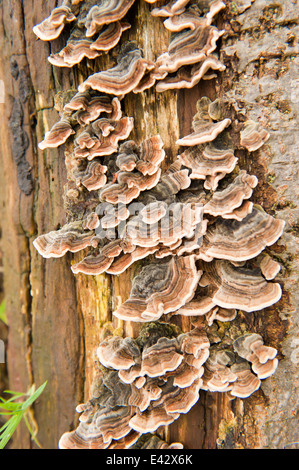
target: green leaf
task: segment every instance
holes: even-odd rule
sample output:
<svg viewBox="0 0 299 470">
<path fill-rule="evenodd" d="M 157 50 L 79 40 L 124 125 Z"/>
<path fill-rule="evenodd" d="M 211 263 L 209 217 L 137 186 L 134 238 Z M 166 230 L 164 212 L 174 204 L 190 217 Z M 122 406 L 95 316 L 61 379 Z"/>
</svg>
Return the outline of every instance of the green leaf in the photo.
<svg viewBox="0 0 299 470">
<path fill-rule="evenodd" d="M 32 428 L 26 416 L 25 415 L 34 401 L 41 395 L 48 381 L 46 381 L 35 391 L 35 385 L 31 386 L 26 394 L 7 390 L 4 392 L 10 394 L 13 396 L 6 400 L 2 397 L 0 397 L 0 415 L 6 416 L 10 414 L 10 418 L 0 429 L 0 449 L 2 449 L 6 446 L 23 417 L 32 438 L 39 447 L 40 445 L 36 437 L 36 432 Z M 25 396 L 29 397 L 23 402 L 16 402 L 14 401 Z"/>
<path fill-rule="evenodd" d="M 6 445 L 12 436 L 21 420 L 24 414 L 20 413 L 15 415 L 8 421 L 8 425 L 5 430 L 4 430 L 0 436 L 0 449 L 3 449 Z"/>
<path fill-rule="evenodd" d="M 8 325 L 7 318 L 5 311 L 5 306 L 6 308 L 5 302 L 5 298 L 0 305 L 0 321 L 1 319 L 3 323 L 4 322 L 7 326 Z"/>
<path fill-rule="evenodd" d="M 41 394 L 43 391 L 47 383 L 47 381 L 45 381 L 35 392 L 31 394 L 27 400 L 22 404 L 22 410 L 26 410 Z M 30 390 L 31 392 L 31 389 Z"/>
</svg>

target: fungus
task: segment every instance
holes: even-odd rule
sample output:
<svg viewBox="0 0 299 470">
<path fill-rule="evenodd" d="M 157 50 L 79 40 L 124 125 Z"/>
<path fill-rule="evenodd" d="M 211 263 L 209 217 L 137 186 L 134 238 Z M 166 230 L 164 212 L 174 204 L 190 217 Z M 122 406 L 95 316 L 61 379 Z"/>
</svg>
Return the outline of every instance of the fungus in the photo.
<svg viewBox="0 0 299 470">
<path fill-rule="evenodd" d="M 138 197 L 141 191 L 149 190 L 150 189 L 157 185 L 161 174 L 161 170 L 159 169 L 152 175 L 143 175 L 139 172 L 120 172 L 117 176 L 117 183 L 108 183 L 105 188 L 100 191 L 100 200 L 113 204 L 121 203 L 128 204 L 134 199 Z"/>
<path fill-rule="evenodd" d="M 133 252 L 125 253 L 119 256 L 118 255 L 112 256 L 105 256 L 103 249 L 99 255 L 90 255 L 86 256 L 83 260 L 71 266 L 72 271 L 76 274 L 80 272 L 86 274 L 90 274 L 95 275 L 100 274 L 104 272 L 111 274 L 120 274 L 125 271 L 128 267 L 136 261 L 144 258 L 153 253 L 157 250 L 157 247 L 150 248 L 134 247 Z M 120 240 L 117 240 L 117 243 L 120 243 Z M 120 248 L 120 253 L 122 251 Z"/>
<path fill-rule="evenodd" d="M 88 59 L 94 59 L 101 54 L 96 50 L 91 48 L 92 41 L 86 38 L 81 38 L 81 30 L 79 30 L 79 37 L 76 37 L 74 31 L 67 42 L 67 44 L 61 51 L 52 54 L 48 57 L 48 61 L 53 65 L 60 67 L 72 67 L 77 64 L 81 62 L 85 57 Z"/>
<path fill-rule="evenodd" d="M 206 25 L 206 19 L 198 15 L 195 9 L 191 7 L 186 10 L 178 15 L 171 16 L 164 21 L 164 25 L 169 31 L 174 32 L 179 32 L 185 29 L 193 30 L 197 27 Z"/>
<path fill-rule="evenodd" d="M 166 372 L 176 370 L 183 361 L 183 356 L 176 351 L 177 347 L 176 339 L 171 339 L 162 337 L 153 345 L 143 349 L 142 356 L 141 360 L 142 360 L 140 372 L 140 376 L 146 375 L 150 377 L 157 377 L 165 375 Z"/>
<path fill-rule="evenodd" d="M 117 227 L 121 221 L 125 221 L 130 215 L 130 213 L 126 206 L 121 204 L 116 207 L 112 206 L 109 206 L 107 211 L 105 215 L 101 218 L 101 225 L 103 229 Z"/>
<path fill-rule="evenodd" d="M 212 308 L 215 307 L 215 303 L 213 302 L 211 298 L 205 298 L 198 300 L 199 299 L 194 299 L 184 305 L 174 312 L 175 315 L 192 316 L 199 316 L 204 315 L 211 311 Z"/>
<path fill-rule="evenodd" d="M 127 42 L 122 48 L 117 59 L 117 65 L 110 69 L 93 74 L 78 87 L 79 92 L 83 92 L 90 88 L 99 91 L 118 96 L 121 96 L 126 94 L 133 90 L 139 83 L 146 71 L 150 70 L 154 68 L 154 63 L 143 58 L 140 51 L 134 42 Z"/>
<path fill-rule="evenodd" d="M 46 132 L 43 140 L 38 145 L 40 149 L 51 148 L 57 147 L 65 143 L 69 136 L 75 133 L 75 132 L 70 123 L 70 119 L 64 116 L 58 122 L 54 124 L 50 131 Z"/>
<path fill-rule="evenodd" d="M 202 377 L 203 381 L 202 388 L 205 390 L 225 392 L 231 389 L 231 383 L 237 381 L 237 376 L 232 371 L 230 366 L 234 363 L 235 359 L 234 354 L 229 350 L 219 350 L 211 348 L 210 355 L 206 362 L 204 366 L 205 371 Z"/>
<path fill-rule="evenodd" d="M 234 169 L 238 159 L 234 155 L 233 150 L 225 145 L 215 143 L 209 144 L 202 150 L 197 146 L 189 148 L 179 155 L 179 158 L 186 167 L 191 169 L 190 178 L 193 179 L 205 179 L 204 188 L 215 191 L 218 185 L 218 182 Z"/>
<path fill-rule="evenodd" d="M 113 258 L 109 258 L 105 256 L 100 254 L 101 255 L 95 256 L 91 255 L 87 256 L 81 261 L 75 264 L 71 267 L 73 273 L 76 274 L 80 272 L 85 274 L 94 275 L 100 274 L 106 271 L 110 266 L 114 260 Z"/>
<path fill-rule="evenodd" d="M 126 238 L 132 243 L 139 246 L 150 247 L 156 246 L 158 243 L 172 249 L 185 237 L 188 239 L 192 237 L 197 227 L 200 223 L 202 219 L 202 207 L 192 206 L 191 204 L 173 203 L 165 211 L 165 215 L 158 220 L 153 217 L 153 220 L 148 223 L 143 221 L 143 213 L 131 218 L 128 222 L 125 229 L 126 233 Z M 149 208 L 145 206 L 144 210 Z"/>
<path fill-rule="evenodd" d="M 112 337 L 107 341 L 103 341 L 99 346 L 97 350 L 97 355 L 100 362 L 106 367 L 113 368 L 118 370 L 127 369 L 136 364 L 134 358 L 140 355 L 140 350 L 135 340 L 129 337 L 124 339 L 120 337 Z"/>
<path fill-rule="evenodd" d="M 107 51 L 111 49 L 117 45 L 121 37 L 122 33 L 131 27 L 130 23 L 117 21 L 109 24 L 101 30 L 95 41 L 90 46 L 92 50 L 103 51 Z"/>
<path fill-rule="evenodd" d="M 107 178 L 105 174 L 107 171 L 107 166 L 103 165 L 97 161 L 91 161 L 87 166 L 82 176 L 76 179 L 77 184 L 81 184 L 86 187 L 89 191 L 93 191 L 101 188 L 106 184 Z"/>
<path fill-rule="evenodd" d="M 157 185 L 161 174 L 160 164 L 164 160 L 165 154 L 161 137 L 158 135 L 150 138 L 145 141 L 138 147 L 134 141 L 129 141 L 120 146 L 119 153 L 116 159 L 116 163 L 120 170 L 115 174 L 116 182 L 108 183 L 99 193 L 101 200 L 112 204 L 122 203 L 127 204 L 139 196 L 140 192 L 150 189 Z"/>
<path fill-rule="evenodd" d="M 241 362 L 232 365 L 231 369 L 238 379 L 234 382 L 230 391 L 231 395 L 241 398 L 246 398 L 259 389 L 261 382 L 259 378 L 250 371 L 249 365 L 245 362 Z"/>
<path fill-rule="evenodd" d="M 247 334 L 239 337 L 234 341 L 233 346 L 237 352 L 239 356 L 243 358 L 252 363 L 252 369 L 257 375 L 259 379 L 263 379 L 268 377 L 274 373 L 278 365 L 278 360 L 276 359 L 277 351 L 276 349 L 271 347 L 265 346 L 263 340 L 261 336 L 255 333 L 251 334 Z"/>
<path fill-rule="evenodd" d="M 145 442 L 143 442 L 141 446 L 138 445 L 138 441 L 134 448 L 143 449 L 183 449 L 183 445 L 181 443 L 177 442 L 169 444 L 168 444 L 156 435 L 150 435 Z"/>
<path fill-rule="evenodd" d="M 122 19 L 126 14 L 135 1 L 133 0 L 103 0 L 100 5 L 94 5 L 89 11 L 86 17 L 84 22 L 86 29 L 86 36 L 89 37 L 93 36 L 96 33 L 105 25 Z"/>
<path fill-rule="evenodd" d="M 207 73 L 210 69 L 215 70 L 222 71 L 226 69 L 225 65 L 221 62 L 214 56 L 210 55 L 197 63 L 191 66 L 183 66 L 178 69 L 175 75 L 170 75 L 163 77 L 163 75 L 157 75 L 159 80 L 156 86 L 156 90 L 159 92 L 162 92 L 166 90 L 173 89 L 193 88 L 201 79 L 210 79 L 215 77 L 216 75 L 212 74 L 208 75 Z M 151 86 L 155 83 L 153 82 Z"/>
<path fill-rule="evenodd" d="M 91 123 L 89 128 L 83 130 L 77 137 L 75 141 L 77 145 L 74 149 L 74 153 L 76 157 L 87 158 L 89 161 L 98 156 L 110 155 L 118 149 L 118 142 L 127 138 L 133 129 L 134 123 L 133 118 L 125 116 L 116 121 L 106 118 L 101 118 Z"/>
<path fill-rule="evenodd" d="M 279 272 L 281 268 L 280 264 L 274 260 L 268 255 L 264 255 L 259 265 L 260 268 L 262 273 L 265 278 L 265 279 L 270 280 L 274 279 Z"/>
<path fill-rule="evenodd" d="M 41 256 L 45 258 L 55 258 L 62 257 L 67 251 L 76 252 L 91 246 L 96 247 L 98 243 L 96 239 L 94 231 L 82 231 L 82 222 L 72 222 L 65 225 L 60 229 L 56 231 L 52 231 L 44 235 L 41 235 L 34 240 L 33 244 Z"/>
<path fill-rule="evenodd" d="M 176 310 L 183 305 L 193 297 L 201 272 L 196 270 L 194 255 L 182 258 L 172 258 L 168 263 L 153 264 L 146 266 L 133 280 L 133 284 L 129 299 L 124 302 L 117 310 L 113 312 L 115 316 L 121 319 L 135 321 L 150 321 L 159 319 L 162 315 Z"/>
<path fill-rule="evenodd" d="M 210 343 L 206 334 L 206 333 L 198 328 L 195 328 L 188 333 L 181 334 L 178 339 L 182 352 L 193 355 L 196 359 L 200 356 L 202 351 L 208 349 L 210 345 Z"/>
<path fill-rule="evenodd" d="M 269 139 L 270 135 L 260 124 L 255 122 L 251 120 L 246 121 L 242 130 L 240 134 L 240 144 L 244 147 L 251 152 L 258 149 Z"/>
<path fill-rule="evenodd" d="M 221 191 L 216 191 L 213 195 L 209 202 L 204 206 L 204 213 L 207 213 L 216 217 L 217 216 L 227 215 L 232 212 L 236 209 L 240 207 L 244 200 L 245 199 L 249 199 L 251 197 L 253 188 L 257 185 L 258 181 L 255 175 L 248 175 L 245 170 L 241 170 L 238 175 L 234 178 L 233 182 Z"/>
<path fill-rule="evenodd" d="M 185 7 L 189 2 L 191 0 L 170 0 L 167 4 L 160 8 L 156 8 L 152 10 L 151 14 L 154 16 L 168 17 L 169 16 L 178 15 L 184 11 Z M 153 1 L 149 0 L 145 0 L 149 3 L 155 3 L 156 0 Z"/>
<path fill-rule="evenodd" d="M 112 121 L 116 121 L 120 119 L 122 115 L 120 106 L 120 102 L 117 97 L 112 98 L 107 95 L 97 95 L 92 96 L 89 91 L 86 91 L 81 93 L 79 92 L 74 95 L 69 103 L 65 104 L 63 110 L 65 113 L 69 113 L 77 120 L 80 125 L 85 126 L 89 124 L 100 117 L 103 112 L 107 113 Z"/>
<path fill-rule="evenodd" d="M 131 418 L 130 423 L 131 428 L 138 432 L 143 433 L 153 432 L 157 430 L 161 426 L 166 426 L 170 424 L 175 420 L 179 418 L 180 414 L 179 413 L 173 414 L 168 414 L 162 406 L 158 407 L 148 409 L 141 413 L 141 412 L 137 410 L 136 414 Z"/>
<path fill-rule="evenodd" d="M 237 310 L 233 309 L 227 309 L 219 307 L 215 307 L 209 311 L 206 315 L 206 319 L 209 326 L 211 326 L 215 320 L 218 321 L 216 320 L 223 322 L 231 321 L 235 319 L 237 315 Z"/>
<path fill-rule="evenodd" d="M 168 50 L 154 62 L 144 59 L 135 42 L 127 42 L 120 50 L 116 65 L 108 70 L 95 73 L 86 79 L 67 103 L 60 107 L 61 118 L 45 136 L 39 148 L 57 147 L 75 134 L 65 153 L 68 181 L 63 195 L 69 222 L 61 229 L 38 237 L 33 244 L 43 257 L 61 257 L 68 251 L 76 252 L 88 247 L 93 248 L 84 259 L 72 266 L 73 273 L 119 275 L 135 262 L 153 254 L 154 261 L 144 265 L 134 279 L 129 298 L 112 313 L 119 319 L 140 322 L 144 325 L 138 338 L 108 336 L 97 347 L 98 375 L 91 399 L 76 408 L 81 414 L 77 429 L 62 436 L 59 443 L 60 448 L 127 448 L 137 443 L 141 434 L 155 431 L 161 426 L 170 424 L 197 402 L 200 389 L 231 392 L 232 397 L 246 397 L 259 388 L 261 379 L 270 376 L 277 367 L 276 349 L 265 346 L 259 334 L 245 334 L 229 339 L 226 325 L 223 339 L 216 323 L 233 321 L 239 309 L 249 312 L 260 310 L 278 301 L 281 295 L 280 285 L 270 281 L 278 272 L 277 263 L 259 254 L 280 237 L 284 224 L 254 206 L 249 199 L 258 179 L 242 170 L 228 183 L 221 181 L 221 190 L 217 190 L 219 182 L 235 170 L 237 161 L 226 129 L 232 122 L 222 114 L 222 104 L 219 99 L 212 101 L 206 97 L 199 100 L 192 124 L 194 132 L 178 140 L 176 144 L 188 147 L 162 175 L 161 165 L 165 158 L 162 139 L 158 134 L 138 144 L 132 140 L 125 141 L 133 128 L 133 118 L 122 116 L 120 100 L 128 92 L 138 93 L 156 84 L 156 91 L 175 88 L 191 88 L 202 79 L 211 79 L 225 67 L 214 54 L 217 40 L 224 33 L 211 25 L 213 18 L 225 5 L 221 0 L 205 1 L 186 9 L 188 0 L 175 0 L 152 11 L 153 15 L 167 17 L 163 24 L 172 33 Z M 82 9 L 66 46 L 59 53 L 50 55 L 50 63 L 70 67 L 86 57 L 91 59 L 115 46 L 129 24 L 121 21 L 134 1 L 104 0 L 101 4 Z M 270 135 L 253 121 L 247 121 L 241 133 L 240 143 L 250 151 L 258 149 Z M 157 322 L 163 315 L 190 316 L 194 329 L 184 333 L 172 325 Z M 144 205 L 137 215 L 126 205 L 135 200 Z M 67 14 L 55 27 L 58 32 L 68 20 Z M 156 446 L 168 448 L 156 438 Z M 176 442 L 168 447 L 180 448 Z M 77 5 L 81 0 L 75 0 L 70 4 Z M 105 157 L 102 164 L 97 157 Z"/>
<path fill-rule="evenodd" d="M 248 361 L 243 359 L 232 351 L 231 349 L 224 349 L 220 346 L 214 345 L 210 351 L 210 356 L 204 365 L 203 383 L 202 388 L 205 390 L 225 392 L 230 392 L 231 397 L 237 397 L 244 398 L 248 397 L 260 387 L 261 381 L 251 370 Z"/>
<path fill-rule="evenodd" d="M 82 35 L 82 29 L 78 28 L 74 29 L 64 48 L 60 51 L 58 53 L 52 54 L 48 57 L 49 62 L 53 65 L 61 67 L 71 67 L 81 62 L 83 58 L 94 59 L 99 56 L 103 52 L 107 52 L 118 44 L 119 41 L 123 32 L 131 27 L 128 23 L 115 22 L 109 24 L 100 31 L 96 39 L 88 38 Z"/>
<path fill-rule="evenodd" d="M 62 435 L 59 446 L 63 448 L 123 448 L 133 444 L 142 433 L 154 432 L 157 428 L 178 418 L 181 413 L 187 413 L 196 402 L 202 382 L 203 364 L 207 357 L 201 354 L 208 349 L 209 343 L 204 333 L 196 329 L 188 333 L 179 334 L 178 328 L 173 325 L 158 323 L 148 323 L 141 331 L 137 339 L 110 336 L 100 343 L 97 353 L 100 361 L 106 368 L 99 376 L 93 387 L 92 397 L 87 403 L 77 406 L 77 411 L 81 413 L 79 425 L 75 431 Z"/>
<path fill-rule="evenodd" d="M 83 228 L 86 230 L 94 230 L 99 227 L 100 223 L 100 221 L 98 215 L 94 212 L 90 212 L 83 220 Z"/>
<path fill-rule="evenodd" d="M 68 6 L 63 5 L 52 10 L 51 15 L 37 25 L 33 26 L 33 31 L 40 40 L 49 41 L 55 39 L 59 36 L 63 29 L 66 23 L 74 21 L 76 17 Z"/>
<path fill-rule="evenodd" d="M 206 263 L 201 266 L 204 272 L 199 282 L 202 287 L 208 285 L 213 286 L 213 291 L 209 297 L 210 301 L 221 307 L 231 309 L 240 309 L 249 312 L 260 310 L 269 306 L 277 302 L 281 296 L 281 286 L 277 283 L 267 282 L 260 273 L 260 270 L 234 266 L 226 260 L 215 260 L 211 263 Z"/>
<path fill-rule="evenodd" d="M 228 117 L 222 120 L 218 120 L 219 115 L 217 118 L 218 122 L 213 122 L 216 116 L 210 114 L 213 107 L 213 103 L 215 106 L 215 102 L 212 102 L 208 97 L 202 97 L 197 103 L 197 112 L 193 118 L 192 125 L 194 132 L 182 138 L 177 140 L 177 145 L 188 146 L 192 146 L 204 143 L 213 141 L 223 130 L 231 124 L 231 120 Z"/>
<path fill-rule="evenodd" d="M 139 93 L 147 89 L 152 87 L 156 82 L 157 81 L 162 80 L 168 75 L 168 71 L 162 71 L 160 70 L 158 65 L 156 64 L 155 63 L 155 67 L 145 72 L 138 85 L 137 84 L 133 90 L 133 93 Z"/>
<path fill-rule="evenodd" d="M 252 213 L 253 208 L 254 204 L 250 201 L 246 201 L 241 204 L 241 206 L 234 209 L 230 212 L 224 213 L 226 214 L 221 214 L 221 217 L 225 219 L 234 219 L 239 221 L 243 220 L 246 216 Z"/>
<path fill-rule="evenodd" d="M 205 20 L 199 17 L 198 18 L 198 23 L 194 29 L 186 29 L 173 34 L 168 48 L 168 52 L 162 54 L 158 57 L 156 62 L 160 70 L 170 73 L 176 72 L 181 66 L 195 64 L 209 56 L 216 48 L 216 42 L 223 33 L 223 31 L 219 31 L 216 27 L 211 25 Z"/>
<path fill-rule="evenodd" d="M 267 246 L 269 246 L 276 242 L 281 235 L 285 224 L 283 220 L 275 219 L 261 210 L 254 208 L 252 212 L 240 221 L 234 220 L 218 220 L 207 229 L 202 245 L 199 252 L 208 257 L 225 259 L 233 261 L 244 261 L 256 257 Z"/>
</svg>

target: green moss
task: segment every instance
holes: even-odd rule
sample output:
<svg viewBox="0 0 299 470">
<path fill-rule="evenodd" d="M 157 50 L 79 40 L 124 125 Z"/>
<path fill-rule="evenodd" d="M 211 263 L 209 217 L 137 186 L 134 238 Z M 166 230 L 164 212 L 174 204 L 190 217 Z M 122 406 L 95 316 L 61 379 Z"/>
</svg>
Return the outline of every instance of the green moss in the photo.
<svg viewBox="0 0 299 470">
<path fill-rule="evenodd" d="M 276 178 L 276 177 L 275 173 L 269 173 L 267 176 L 267 178 L 268 182 L 272 184 Z"/>
<path fill-rule="evenodd" d="M 242 448 L 242 446 L 237 443 L 237 438 L 239 433 L 238 430 L 238 425 L 237 418 L 235 417 L 230 420 L 223 419 L 220 423 L 218 430 L 217 448 L 230 449 Z"/>
<path fill-rule="evenodd" d="M 176 337 L 181 333 L 180 328 L 175 325 L 166 323 L 158 322 L 151 322 L 141 327 L 140 334 L 136 341 L 141 349 L 143 348 L 145 344 L 149 345 L 157 342 L 159 338 L 164 337 L 171 338 Z"/>
</svg>

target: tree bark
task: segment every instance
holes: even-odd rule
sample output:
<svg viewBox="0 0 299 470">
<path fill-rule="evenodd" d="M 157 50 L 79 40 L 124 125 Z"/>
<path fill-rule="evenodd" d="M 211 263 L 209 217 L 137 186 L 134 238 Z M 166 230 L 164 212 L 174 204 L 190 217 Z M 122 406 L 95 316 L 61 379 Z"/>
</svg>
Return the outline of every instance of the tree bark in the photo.
<svg viewBox="0 0 299 470">
<path fill-rule="evenodd" d="M 47 387 L 32 409 L 39 430 L 38 439 L 44 448 L 56 448 L 62 433 L 74 429 L 77 421 L 75 406 L 88 399 L 96 367 L 95 349 L 104 323 L 109 320 L 126 335 L 137 336 L 139 325 L 112 318 L 112 311 L 128 298 L 135 267 L 130 268 L 121 276 L 71 274 L 70 265 L 82 258 L 82 254 L 69 254 L 57 259 L 43 259 L 31 244 L 37 235 L 57 229 L 66 222 L 62 196 L 66 178 L 63 148 L 39 150 L 37 145 L 59 117 L 54 107 L 54 97 L 58 92 L 73 89 L 95 70 L 107 69 L 115 62 L 112 53 L 91 61 L 83 60 L 79 67 L 68 69 L 53 67 L 47 60 L 48 55 L 61 49 L 67 36 L 67 28 L 57 40 L 47 43 L 36 39 L 31 28 L 47 17 L 56 5 L 55 0 L 13 0 L 0 3 L 0 36 L 2 55 L 0 59 L 0 80 L 4 82 L 5 100 L 0 104 L 1 162 L 1 226 L 3 241 L 4 286 L 9 328 L 7 356 L 10 390 L 26 391 L 33 382 L 38 386 L 47 380 Z M 153 88 L 137 95 L 129 94 L 122 100 L 124 115 L 134 116 L 135 126 L 130 137 L 138 142 L 158 132 L 162 137 L 167 157 L 164 163 L 164 169 L 176 158 L 178 151 L 176 140 L 190 132 L 196 101 L 204 95 L 212 99 L 227 96 L 233 123 L 242 122 L 245 118 L 258 119 L 270 130 L 271 138 L 261 149 L 253 153 L 238 150 L 239 166 L 256 175 L 260 181 L 252 199 L 270 213 L 286 220 L 286 229 L 281 239 L 267 251 L 282 264 L 282 269 L 277 278 L 283 288 L 283 298 L 272 307 L 250 314 L 243 314 L 244 320 L 251 329 L 263 336 L 265 343 L 278 349 L 280 362 L 275 375 L 263 381 L 261 388 L 249 398 L 230 400 L 227 394 L 201 391 L 199 400 L 190 412 L 159 432 L 168 442 L 181 441 L 186 449 L 217 448 L 292 448 L 298 445 L 296 417 L 298 377 L 296 367 L 299 361 L 298 324 L 296 309 L 298 302 L 298 274 L 296 240 L 298 236 L 297 207 L 296 115 L 299 99 L 297 78 L 298 52 L 295 39 L 298 32 L 298 8 L 292 0 L 276 0 L 275 6 L 264 0 L 257 0 L 242 13 L 238 5 L 245 2 L 227 1 L 227 8 L 217 16 L 218 27 L 226 31 L 219 43 L 220 58 L 228 68 L 215 79 L 201 82 L 190 90 L 155 92 Z M 152 60 L 167 49 L 169 36 L 161 20 L 150 15 L 151 6 L 142 0 L 135 2 L 127 17 L 132 26 L 120 40 L 133 39 L 142 47 L 146 58 Z M 35 448 L 25 427 L 19 427 L 11 444 L 16 448 Z M 190 330 L 190 322 L 186 318 L 179 321 L 184 332 Z"/>
</svg>

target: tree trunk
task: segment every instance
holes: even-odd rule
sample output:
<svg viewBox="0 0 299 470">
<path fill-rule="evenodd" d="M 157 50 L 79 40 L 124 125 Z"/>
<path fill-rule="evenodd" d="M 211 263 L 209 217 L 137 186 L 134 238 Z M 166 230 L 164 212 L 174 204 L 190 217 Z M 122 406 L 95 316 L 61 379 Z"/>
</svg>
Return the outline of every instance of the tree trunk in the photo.
<svg viewBox="0 0 299 470">
<path fill-rule="evenodd" d="M 47 59 L 49 53 L 59 51 L 65 44 L 67 29 L 52 43 L 37 40 L 31 28 L 47 17 L 56 5 L 55 0 L 13 0 L 0 3 L 0 35 L 2 55 L 0 59 L 0 79 L 4 85 L 5 99 L 0 103 L 1 161 L 1 221 L 5 296 L 9 329 L 7 359 L 10 390 L 26 391 L 33 382 L 38 386 L 47 380 L 47 387 L 33 407 L 34 417 L 38 427 L 38 438 L 43 448 L 56 448 L 61 434 L 75 428 L 77 421 L 75 406 L 89 398 L 91 385 L 96 371 L 96 350 L 103 324 L 112 320 L 115 328 L 122 328 L 124 336 L 137 336 L 140 325 L 112 318 L 112 311 L 128 298 L 135 266 L 118 276 L 73 274 L 70 269 L 71 262 L 82 259 L 82 254 L 69 254 L 57 259 L 43 259 L 31 244 L 37 235 L 58 229 L 66 222 L 63 201 L 63 188 L 66 182 L 63 148 L 40 150 L 36 145 L 59 118 L 54 106 L 54 96 L 61 91 L 73 89 L 95 70 L 106 69 L 114 64 L 114 55 L 108 54 L 93 61 L 83 60 L 79 66 L 68 69 L 51 66 Z M 167 157 L 164 163 L 164 169 L 176 158 L 179 149 L 175 141 L 190 132 L 196 101 L 203 96 L 227 98 L 233 123 L 247 118 L 260 121 L 272 136 L 261 149 L 249 154 L 243 150 L 236 151 L 240 166 L 260 179 L 252 199 L 269 213 L 285 220 L 286 226 L 282 238 L 267 250 L 283 266 L 277 278 L 283 289 L 282 299 L 274 306 L 243 316 L 249 329 L 262 335 L 266 344 L 278 349 L 279 366 L 274 375 L 262 382 L 261 388 L 248 398 L 231 400 L 226 393 L 200 391 L 200 398 L 191 411 L 158 433 L 168 442 L 181 441 L 186 449 L 221 448 L 295 448 L 299 441 L 296 419 L 298 377 L 296 370 L 299 359 L 298 327 L 296 313 L 298 302 L 298 274 L 296 240 L 298 235 L 297 208 L 296 116 L 298 112 L 298 47 L 295 40 L 298 30 L 298 8 L 292 0 L 278 0 L 272 6 L 265 0 L 256 0 L 243 13 L 240 5 L 251 2 L 226 0 L 227 7 L 217 17 L 217 26 L 226 31 L 219 42 L 219 55 L 226 68 L 216 79 L 202 81 L 191 90 L 157 92 L 152 88 L 136 95 L 131 93 L 124 98 L 121 105 L 125 115 L 134 117 L 135 127 L 129 137 L 139 142 L 157 133 L 161 134 Z M 142 47 L 145 57 L 151 61 L 168 48 L 169 35 L 161 20 L 150 15 L 152 7 L 143 0 L 135 2 L 127 16 L 132 28 L 124 33 L 121 42 L 132 38 Z M 13 439 L 12 446 L 16 448 L 35 448 L 26 429 L 20 426 Z M 190 321 L 187 316 L 179 321 L 183 331 L 190 331 Z"/>
</svg>

